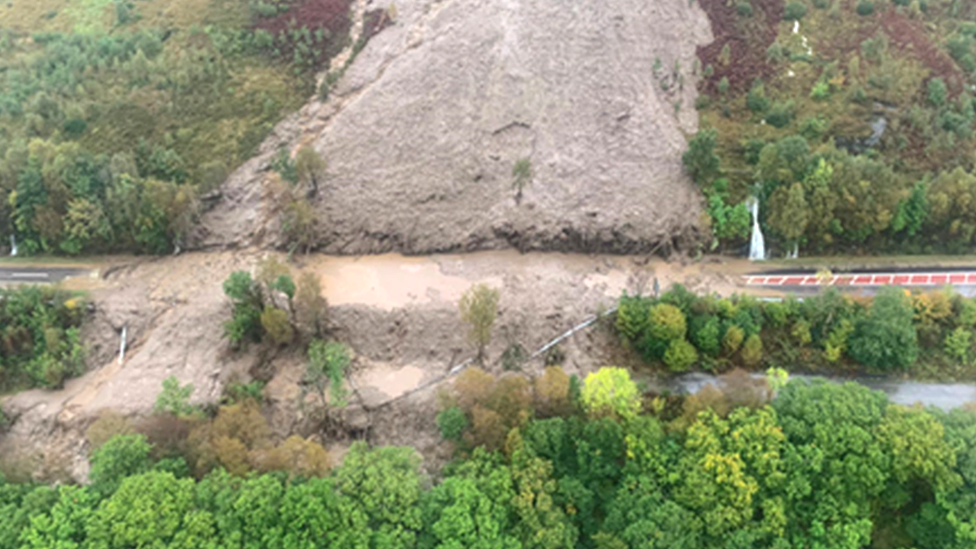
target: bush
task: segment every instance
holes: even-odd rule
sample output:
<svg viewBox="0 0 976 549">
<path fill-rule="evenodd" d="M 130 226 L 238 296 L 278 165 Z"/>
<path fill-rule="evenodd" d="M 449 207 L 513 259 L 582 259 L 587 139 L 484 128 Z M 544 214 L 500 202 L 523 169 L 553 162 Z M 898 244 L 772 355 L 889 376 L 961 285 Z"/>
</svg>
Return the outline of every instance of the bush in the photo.
<svg viewBox="0 0 976 549">
<path fill-rule="evenodd" d="M 468 425 L 468 420 L 464 413 L 459 407 L 455 405 L 445 409 L 438 414 L 436 420 L 442 436 L 445 440 L 456 441 L 460 441 L 461 437 Z"/>
<path fill-rule="evenodd" d="M 939 78 L 933 78 L 928 82 L 927 89 L 927 97 L 928 101 L 932 106 L 941 107 L 945 105 L 947 100 L 947 88 L 943 79 Z"/>
<path fill-rule="evenodd" d="M 752 334 L 746 339 L 741 351 L 741 357 L 743 362 L 746 366 L 755 367 L 762 361 L 763 355 L 763 346 L 759 334 Z"/>
<path fill-rule="evenodd" d="M 141 473 L 149 470 L 149 455 L 151 447 L 143 435 L 119 435 L 112 438 L 99 448 L 94 451 L 91 458 L 91 469 L 89 475 L 93 489 L 104 495 L 113 493 L 125 477 Z"/>
<path fill-rule="evenodd" d="M 766 122 L 777 129 L 781 129 L 786 127 L 793 121 L 795 110 L 794 104 L 791 100 L 784 102 L 778 102 L 773 105 L 772 109 L 766 117 Z"/>
<path fill-rule="evenodd" d="M 856 12 L 861 16 L 868 16 L 873 14 L 875 8 L 874 3 L 870 0 L 860 0 L 856 6 Z"/>
<path fill-rule="evenodd" d="M 807 9 L 805 5 L 798 1 L 792 1 L 786 4 L 784 12 L 784 20 L 792 20 L 799 21 L 806 15 Z"/>
<path fill-rule="evenodd" d="M 499 291 L 484 284 L 477 284 L 466 291 L 459 302 L 461 320 L 469 326 L 469 338 L 476 347 L 478 361 L 483 360 L 485 349 L 491 338 L 491 333 L 497 314 L 500 296 Z"/>
<path fill-rule="evenodd" d="M 749 1 L 745 0 L 746 1 L 739 1 L 736 6 L 737 13 L 743 17 L 751 17 L 753 14 L 753 7 Z"/>
<path fill-rule="evenodd" d="M 717 140 L 717 130 L 709 128 L 700 130 L 689 142 L 688 149 L 682 156 L 683 163 L 690 177 L 698 184 L 703 186 L 711 182 L 714 177 L 718 175 L 720 168 L 720 159 L 714 152 Z"/>
<path fill-rule="evenodd" d="M 266 306 L 260 317 L 261 325 L 264 331 L 276 345 L 286 345 L 291 343 L 294 339 L 294 330 L 290 322 L 286 311 L 270 306 Z"/>
<path fill-rule="evenodd" d="M 683 372 L 687 370 L 698 361 L 698 353 L 694 346 L 683 338 L 679 340 L 673 340 L 669 346 L 664 356 L 664 361 L 671 372 Z"/>
<path fill-rule="evenodd" d="M 712 356 L 717 356 L 721 350 L 721 324 L 718 318 L 711 316 L 706 317 L 698 317 L 693 320 L 691 324 L 691 339 L 697 349 L 706 354 Z"/>
<path fill-rule="evenodd" d="M 189 404 L 189 400 L 194 390 L 193 384 L 189 383 L 184 386 L 180 386 L 178 380 L 175 376 L 171 376 L 164 380 L 162 384 L 163 390 L 158 394 L 154 407 L 154 412 L 161 413 L 170 414 L 177 417 L 187 417 L 195 415 L 198 411 L 197 408 Z"/>
<path fill-rule="evenodd" d="M 742 328 L 733 325 L 728 327 L 722 341 L 723 350 L 730 355 L 735 353 L 740 347 L 745 338 L 745 334 Z"/>
<path fill-rule="evenodd" d="M 616 314 L 615 325 L 618 332 L 624 337 L 626 341 L 633 343 L 637 341 L 648 325 L 649 315 L 649 301 L 640 297 L 630 297 L 625 293 L 620 300 Z"/>
<path fill-rule="evenodd" d="M 761 79 L 757 78 L 754 82 L 747 96 L 746 101 L 747 107 L 754 113 L 760 114 L 765 112 L 769 108 L 770 102 L 765 94 L 764 85 Z"/>
<path fill-rule="evenodd" d="M 883 369 L 906 368 L 915 362 L 918 352 L 917 334 L 913 322 L 913 310 L 910 302 L 901 289 L 893 288 L 885 288 L 874 298 L 867 316 L 857 321 L 849 343 L 849 355 L 862 364 Z"/>
<path fill-rule="evenodd" d="M 962 327 L 959 327 L 952 331 L 946 338 L 944 344 L 944 350 L 948 355 L 965 364 L 968 360 L 969 351 L 971 346 L 971 338 L 972 334 L 970 330 Z"/>
<path fill-rule="evenodd" d="M 673 305 L 661 303 L 651 308 L 649 328 L 651 336 L 656 339 L 669 342 L 675 340 L 684 338 L 687 330 L 686 318 L 684 314 L 680 309 Z"/>
</svg>

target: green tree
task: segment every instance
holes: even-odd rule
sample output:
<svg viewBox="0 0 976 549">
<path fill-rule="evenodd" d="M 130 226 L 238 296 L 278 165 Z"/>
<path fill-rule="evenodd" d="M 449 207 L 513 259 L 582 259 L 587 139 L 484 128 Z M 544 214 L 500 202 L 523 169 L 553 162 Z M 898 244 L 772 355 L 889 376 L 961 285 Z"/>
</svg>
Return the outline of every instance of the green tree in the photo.
<svg viewBox="0 0 976 549">
<path fill-rule="evenodd" d="M 176 479 L 171 473 L 154 471 L 126 477 L 110 497 L 102 502 L 88 524 L 88 538 L 90 547 L 102 549 L 116 549 L 166 547 L 183 528 L 194 506 L 193 479 Z"/>
<path fill-rule="evenodd" d="M 224 324 L 226 337 L 236 346 L 240 345 L 248 341 L 259 342 L 262 335 L 261 317 L 263 308 L 263 299 L 259 285 L 254 281 L 249 273 L 245 271 L 234 271 L 223 284 L 224 293 L 230 298 L 233 304 L 233 312 L 231 320 Z"/>
<path fill-rule="evenodd" d="M 763 347 L 761 337 L 757 334 L 751 334 L 745 341 L 741 350 L 741 356 L 743 363 L 747 366 L 754 367 L 759 365 L 763 357 Z"/>
<path fill-rule="evenodd" d="M 179 417 L 188 417 L 196 415 L 199 410 L 188 402 L 194 391 L 194 387 L 192 383 L 188 383 L 181 387 L 176 376 L 170 376 L 163 381 L 162 385 L 163 389 L 157 396 L 154 408 L 154 412 L 169 414 Z"/>
<path fill-rule="evenodd" d="M 809 206 L 805 198 L 804 186 L 800 183 L 795 183 L 787 187 L 779 187 L 771 196 L 769 202 L 770 213 L 768 222 L 770 227 L 784 238 L 789 246 L 799 242 L 806 230 L 809 217 Z"/>
<path fill-rule="evenodd" d="M 91 459 L 91 468 L 89 476 L 94 490 L 104 495 L 112 494 L 125 478 L 134 475 L 145 472 L 149 469 L 149 455 L 151 448 L 144 435 L 119 435 L 114 437 L 93 452 Z"/>
<path fill-rule="evenodd" d="M 310 344 L 308 350 L 308 358 L 304 382 L 316 390 L 323 404 L 328 402 L 337 407 L 343 407 L 346 403 L 347 391 L 345 387 L 345 378 L 351 362 L 348 348 L 343 344 L 336 342 L 327 342 L 320 340 L 313 340 Z M 326 399 L 326 389 L 328 390 L 330 396 Z"/>
<path fill-rule="evenodd" d="M 872 302 L 867 316 L 858 320 L 850 339 L 849 352 L 852 358 L 865 365 L 883 369 L 906 368 L 915 362 L 918 351 L 917 335 L 913 321 L 914 314 L 911 303 L 902 290 L 895 288 L 885 288 L 880 291 Z"/>
<path fill-rule="evenodd" d="M 635 418 L 641 410 L 641 396 L 636 384 L 631 379 L 626 369 L 615 367 L 606 367 L 587 375 L 581 394 L 582 405 L 591 416 L 597 417 L 608 416 L 628 420 Z"/>
<path fill-rule="evenodd" d="M 486 347 L 491 340 L 491 333 L 497 314 L 500 295 L 498 291 L 484 284 L 478 284 L 469 289 L 462 297 L 459 303 L 460 314 L 462 321 L 469 325 L 469 338 L 477 349 L 477 358 L 479 362 L 483 362 Z"/>
<path fill-rule="evenodd" d="M 669 370 L 673 372 L 682 372 L 686 371 L 698 361 L 698 354 L 694 346 L 684 339 L 675 339 L 669 345 L 663 359 Z"/>
<path fill-rule="evenodd" d="M 964 327 L 958 327 L 946 336 L 944 344 L 944 349 L 947 354 L 953 358 L 965 364 L 969 362 L 968 358 L 970 353 L 972 332 L 968 329 Z"/>
<path fill-rule="evenodd" d="M 442 436 L 445 440 L 460 441 L 462 435 L 467 428 L 468 424 L 467 417 L 457 405 L 446 408 L 438 413 L 436 420 L 437 424 Z"/>
<path fill-rule="evenodd" d="M 687 172 L 698 185 L 705 186 L 720 173 L 720 159 L 715 152 L 718 132 L 714 129 L 710 128 L 700 130 L 689 142 L 688 149 L 683 155 L 682 159 Z"/>
<path fill-rule="evenodd" d="M 346 526 L 343 539 L 337 540 L 338 546 L 384 547 L 394 549 L 414 547 L 417 535 L 423 524 L 420 503 L 421 491 L 421 478 L 419 474 L 420 458 L 412 448 L 389 447 L 370 449 L 361 441 L 352 446 L 334 475 L 339 496 L 341 515 Z"/>
</svg>

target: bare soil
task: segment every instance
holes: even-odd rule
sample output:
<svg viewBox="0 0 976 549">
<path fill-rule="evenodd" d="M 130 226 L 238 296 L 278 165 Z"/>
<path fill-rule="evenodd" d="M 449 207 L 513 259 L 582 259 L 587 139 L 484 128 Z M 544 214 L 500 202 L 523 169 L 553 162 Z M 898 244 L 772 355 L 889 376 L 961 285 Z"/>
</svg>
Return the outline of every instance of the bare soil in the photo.
<svg viewBox="0 0 976 549">
<path fill-rule="evenodd" d="M 503 251 L 415 258 L 394 255 L 359 257 L 301 256 L 292 269 L 315 272 L 324 283 L 333 337 L 350 345 L 355 354 L 350 405 L 341 417 L 343 433 L 318 433 L 338 449 L 352 437 L 364 436 L 379 444 L 413 444 L 434 459 L 444 450 L 435 432 L 436 394 L 443 384 L 415 391 L 473 355 L 455 305 L 462 292 L 475 283 L 485 283 L 501 289 L 500 312 L 488 354 L 490 369 L 500 370 L 499 356 L 513 342 L 532 352 L 596 312 L 612 307 L 622 291 L 651 291 L 656 276 L 662 288 L 681 281 L 696 291 L 734 292 L 743 265 L 718 259 L 684 265 L 639 257 L 530 254 Z M 84 328 L 92 371 L 56 391 L 32 390 L 5 397 L 1 404 L 13 423 L 0 441 L 0 459 L 29 455 L 38 475 L 51 474 L 45 463 L 70 463 L 68 474 L 81 480 L 87 473 L 87 446 L 82 433 L 101 410 L 110 408 L 132 417 L 149 414 L 164 379 L 172 375 L 195 386 L 192 403 L 216 404 L 228 383 L 258 377 L 268 380 L 265 392 L 267 413 L 278 435 L 285 436 L 303 425 L 300 381 L 305 361 L 300 350 L 277 350 L 256 345 L 235 354 L 222 337 L 222 327 L 231 310 L 220 285 L 233 270 L 252 269 L 265 252 L 247 251 L 200 253 L 134 262 L 113 268 L 90 292 L 97 311 Z M 611 332 L 598 327 L 576 335 L 561 346 L 567 371 L 583 373 L 616 360 Z M 127 328 L 130 344 L 123 364 L 116 358 L 122 326 Z M 523 365 L 528 374 L 542 369 L 541 360 Z"/>
</svg>

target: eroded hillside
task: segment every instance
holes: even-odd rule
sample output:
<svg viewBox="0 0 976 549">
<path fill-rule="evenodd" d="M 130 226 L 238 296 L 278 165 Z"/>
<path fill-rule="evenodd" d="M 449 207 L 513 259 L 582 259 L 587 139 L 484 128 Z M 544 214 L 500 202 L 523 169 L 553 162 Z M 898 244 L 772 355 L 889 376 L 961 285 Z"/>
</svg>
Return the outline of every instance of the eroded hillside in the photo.
<svg viewBox="0 0 976 549">
<path fill-rule="evenodd" d="M 205 217 L 199 241 L 202 246 L 284 245 L 269 164 L 281 144 L 291 151 L 310 143 L 329 163 L 324 180 L 311 200 L 316 217 L 314 244 L 327 252 L 371 253 L 395 250 L 411 253 L 508 247 L 628 252 L 670 249 L 695 237 L 700 221 L 699 195 L 683 172 L 680 157 L 687 144 L 683 135 L 697 130 L 697 114 L 693 108 L 698 69 L 695 49 L 712 41 L 708 18 L 694 3 L 678 0 L 649 3 L 632 0 L 565 2 L 458 1 L 407 0 L 382 11 L 390 17 L 337 82 L 328 101 L 312 103 L 278 129 L 256 158 L 232 175 L 223 190 L 223 199 Z"/>
</svg>

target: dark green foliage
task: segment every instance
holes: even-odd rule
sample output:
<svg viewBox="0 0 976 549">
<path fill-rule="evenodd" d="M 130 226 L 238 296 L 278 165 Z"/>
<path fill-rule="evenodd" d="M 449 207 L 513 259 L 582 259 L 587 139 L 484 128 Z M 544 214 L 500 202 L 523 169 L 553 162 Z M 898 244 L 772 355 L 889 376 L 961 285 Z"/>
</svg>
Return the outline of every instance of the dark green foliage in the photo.
<svg viewBox="0 0 976 549">
<path fill-rule="evenodd" d="M 251 275 L 245 271 L 234 271 L 223 284 L 224 293 L 230 298 L 233 304 L 232 318 L 224 325 L 225 335 L 234 345 L 241 345 L 249 342 L 260 342 L 263 332 L 261 321 L 261 315 L 263 308 L 262 295 L 260 285 L 252 279 Z"/>
<path fill-rule="evenodd" d="M 789 20 L 801 20 L 806 15 L 807 11 L 805 4 L 796 0 L 792 0 L 786 4 L 784 14 L 784 19 Z"/>
<path fill-rule="evenodd" d="M 118 435 L 108 441 L 94 452 L 91 458 L 91 471 L 89 475 L 93 489 L 102 494 L 110 494 L 115 491 L 126 477 L 147 471 L 150 465 L 149 456 L 151 448 L 144 435 Z"/>
<path fill-rule="evenodd" d="M 792 122 L 795 115 L 795 108 L 792 101 L 780 102 L 775 103 L 766 117 L 766 122 L 772 126 L 779 129 L 784 128 Z"/>
<path fill-rule="evenodd" d="M 736 5 L 736 9 L 738 14 L 743 17 L 751 17 L 753 13 L 753 8 L 751 4 L 748 0 L 740 0 Z"/>
<path fill-rule="evenodd" d="M 443 438 L 447 440 L 455 441 L 459 441 L 468 424 L 467 419 L 463 411 L 457 406 L 451 406 L 440 412 L 437 416 L 437 424 Z"/>
<path fill-rule="evenodd" d="M 859 0 L 856 6 L 856 12 L 861 16 L 868 16 L 874 13 L 875 7 L 873 1 L 869 0 Z"/>
<path fill-rule="evenodd" d="M 852 357 L 863 364 L 883 369 L 906 368 L 913 364 L 918 354 L 917 336 L 913 322 L 913 311 L 910 301 L 900 288 L 886 288 L 878 293 L 872 303 L 867 316 L 858 321 L 850 341 L 850 352 Z"/>
<path fill-rule="evenodd" d="M 930 104 L 935 107 L 942 107 L 946 104 L 947 98 L 947 88 L 945 82 L 940 78 L 933 78 L 928 82 L 927 89 L 927 99 Z"/>
<path fill-rule="evenodd" d="M 86 307 L 83 299 L 71 297 L 69 293 L 49 287 L 34 287 L 25 286 L 12 289 L 0 288 L 0 382 L 0 389 L 9 390 L 30 387 L 58 388 L 67 379 L 81 374 L 85 367 L 85 352 L 79 333 Z"/>
<path fill-rule="evenodd" d="M 765 93 L 765 89 L 762 80 L 757 78 L 754 82 L 747 96 L 747 107 L 754 113 L 760 114 L 765 112 L 770 106 L 770 102 Z"/>
<path fill-rule="evenodd" d="M 719 157 L 715 153 L 717 134 L 715 129 L 702 129 L 689 142 L 689 147 L 682 157 L 684 165 L 689 174 L 696 183 L 703 186 L 707 184 L 719 173 L 720 163 Z"/>
</svg>

